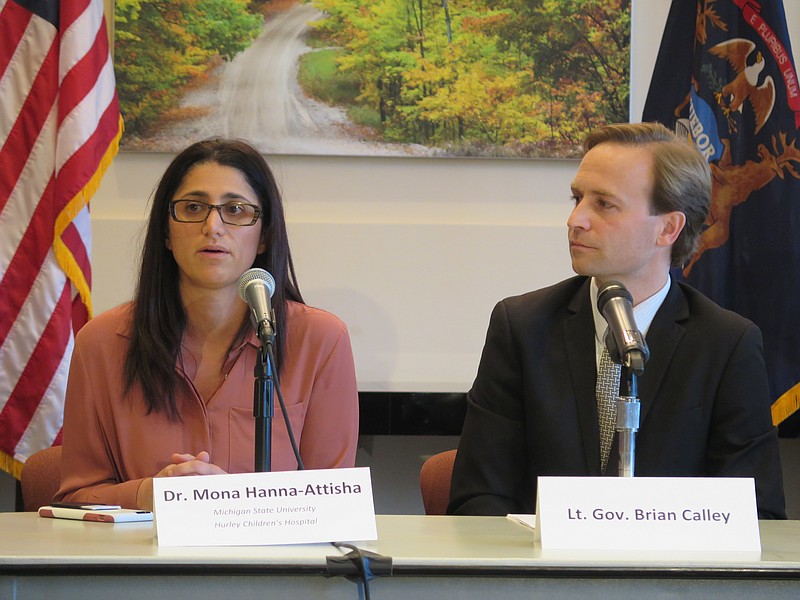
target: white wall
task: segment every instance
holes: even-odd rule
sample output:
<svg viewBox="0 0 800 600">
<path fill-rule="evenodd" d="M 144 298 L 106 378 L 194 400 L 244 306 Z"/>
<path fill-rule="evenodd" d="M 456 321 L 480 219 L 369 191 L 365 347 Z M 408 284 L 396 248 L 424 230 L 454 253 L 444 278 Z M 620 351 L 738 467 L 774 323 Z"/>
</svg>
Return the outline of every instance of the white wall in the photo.
<svg viewBox="0 0 800 600">
<path fill-rule="evenodd" d="M 291 242 L 301 287 L 307 302 L 334 312 L 349 324 L 361 390 L 436 391 L 467 391 L 474 375 L 492 306 L 500 298 L 553 283 L 571 274 L 564 224 L 570 210 L 569 183 L 577 167 L 577 161 L 320 157 L 316 156 L 269 156 L 284 193 Z M 131 297 L 138 253 L 138 236 L 153 187 L 173 155 L 123 152 L 115 160 L 93 202 L 93 280 L 95 311 L 102 311 Z M 638 0 L 634 3 L 632 43 L 632 120 L 639 120 L 669 6 L 669 0 Z M 800 0 L 785 1 L 791 32 L 800 31 Z"/>
</svg>

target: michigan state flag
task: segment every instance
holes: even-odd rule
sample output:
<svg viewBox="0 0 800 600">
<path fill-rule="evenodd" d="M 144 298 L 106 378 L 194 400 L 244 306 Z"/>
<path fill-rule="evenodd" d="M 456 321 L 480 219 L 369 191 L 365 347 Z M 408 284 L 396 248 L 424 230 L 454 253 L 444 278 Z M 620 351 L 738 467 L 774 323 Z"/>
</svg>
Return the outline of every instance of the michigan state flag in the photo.
<svg viewBox="0 0 800 600">
<path fill-rule="evenodd" d="M 791 49 L 782 0 L 673 0 L 644 110 L 643 121 L 658 121 L 691 138 L 710 163 L 713 179 L 711 209 L 696 253 L 678 275 L 720 304 L 754 321 L 763 331 L 765 356 L 773 399 L 773 422 L 780 423 L 782 436 L 800 434 L 800 280 L 800 89 Z"/>
</svg>

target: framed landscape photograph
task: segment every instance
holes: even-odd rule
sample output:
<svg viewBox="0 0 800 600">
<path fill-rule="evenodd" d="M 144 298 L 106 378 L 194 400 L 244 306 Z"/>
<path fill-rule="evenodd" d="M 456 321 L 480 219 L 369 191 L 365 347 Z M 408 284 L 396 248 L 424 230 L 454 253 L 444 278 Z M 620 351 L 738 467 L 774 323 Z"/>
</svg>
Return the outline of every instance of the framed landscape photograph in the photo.
<svg viewBox="0 0 800 600">
<path fill-rule="evenodd" d="M 584 134 L 602 123 L 628 121 L 630 25 L 630 0 L 309 0 L 115 0 L 115 69 L 125 127 L 122 150 L 173 152 L 210 135 L 245 138 L 264 153 L 369 156 L 544 158 L 580 156 Z"/>
</svg>

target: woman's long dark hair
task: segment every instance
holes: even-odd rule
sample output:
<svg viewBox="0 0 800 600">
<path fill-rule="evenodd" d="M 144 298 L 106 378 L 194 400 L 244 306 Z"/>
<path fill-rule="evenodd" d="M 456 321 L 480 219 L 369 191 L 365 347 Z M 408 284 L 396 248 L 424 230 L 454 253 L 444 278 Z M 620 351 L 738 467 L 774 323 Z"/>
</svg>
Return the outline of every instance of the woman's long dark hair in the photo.
<svg viewBox="0 0 800 600">
<path fill-rule="evenodd" d="M 180 420 L 176 397 L 178 382 L 175 367 L 186 322 L 186 317 L 179 289 L 179 269 L 171 251 L 166 246 L 169 223 L 169 202 L 191 168 L 199 164 L 212 163 L 234 168 L 241 172 L 257 195 L 262 208 L 261 234 L 266 250 L 257 255 L 252 266 L 267 269 L 275 279 L 275 290 L 272 300 L 276 323 L 275 361 L 279 373 L 284 362 L 287 300 L 303 302 L 297 282 L 288 242 L 285 219 L 280 192 L 272 172 L 264 159 L 254 148 L 242 141 L 213 138 L 193 144 L 177 155 L 163 175 L 155 192 L 144 243 L 139 276 L 134 302 L 130 344 L 124 366 L 124 381 L 126 393 L 137 383 L 141 386 L 148 412 L 163 412 L 171 419 Z M 244 333 L 250 322 L 244 320 L 240 334 Z"/>
</svg>

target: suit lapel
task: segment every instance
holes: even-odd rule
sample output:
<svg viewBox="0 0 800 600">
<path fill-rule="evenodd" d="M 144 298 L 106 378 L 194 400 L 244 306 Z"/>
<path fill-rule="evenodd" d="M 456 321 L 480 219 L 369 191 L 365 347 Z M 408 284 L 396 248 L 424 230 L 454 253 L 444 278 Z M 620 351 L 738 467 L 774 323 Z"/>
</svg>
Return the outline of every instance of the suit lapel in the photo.
<svg viewBox="0 0 800 600">
<path fill-rule="evenodd" d="M 592 279 L 588 278 L 568 306 L 569 316 L 565 319 L 563 327 L 564 341 L 567 351 L 569 370 L 568 376 L 572 383 L 588 472 L 593 475 L 600 475 L 599 429 L 595 393 L 596 365 L 596 354 L 594 340 L 594 322 L 590 303 L 589 286 Z"/>
<path fill-rule="evenodd" d="M 689 317 L 688 304 L 679 284 L 673 279 L 670 289 L 662 305 L 656 314 L 646 336 L 646 341 L 651 353 L 643 374 L 638 380 L 638 391 L 641 405 L 640 410 L 640 424 L 644 423 L 657 395 L 667 371 L 673 355 L 684 333 L 685 327 L 679 323 Z"/>
</svg>

